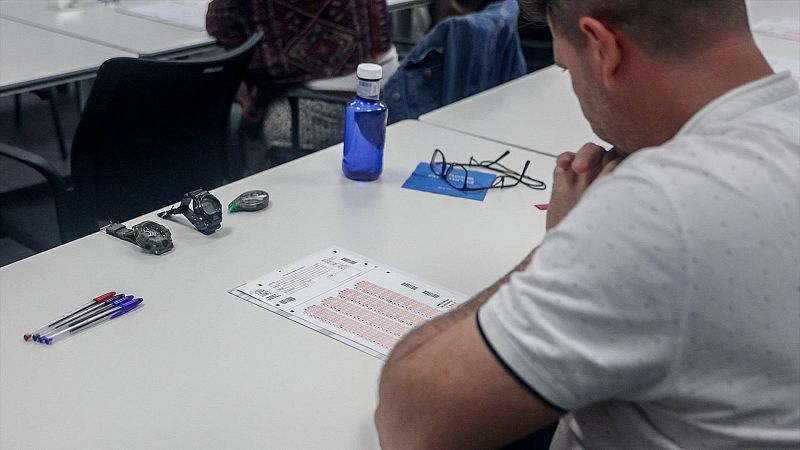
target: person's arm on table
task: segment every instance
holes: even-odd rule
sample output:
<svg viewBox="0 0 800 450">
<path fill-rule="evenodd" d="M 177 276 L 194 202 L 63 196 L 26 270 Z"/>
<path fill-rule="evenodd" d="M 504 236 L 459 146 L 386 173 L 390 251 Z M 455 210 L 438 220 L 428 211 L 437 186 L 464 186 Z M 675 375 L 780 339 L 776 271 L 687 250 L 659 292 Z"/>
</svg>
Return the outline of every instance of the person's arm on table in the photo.
<svg viewBox="0 0 800 450">
<path fill-rule="evenodd" d="M 524 270 L 529 264 L 535 252 L 535 248 L 511 271 L 468 301 L 453 311 L 430 321 L 418 327 L 408 334 L 395 346 L 385 367 L 387 367 L 415 350 L 434 336 L 447 329 L 459 321 L 473 317 L 478 309 L 504 284 L 508 281 L 512 273 Z"/>
<path fill-rule="evenodd" d="M 394 349 L 383 370 L 380 385 L 380 403 L 375 415 L 382 448 L 386 450 L 397 448 L 489 448 L 501 446 L 557 420 L 560 413 L 546 406 L 508 373 L 487 347 L 478 331 L 476 319 L 477 310 L 505 283 L 513 272 L 526 268 L 533 256 L 533 252 L 510 273 L 457 309 L 417 328 L 407 335 Z"/>
<path fill-rule="evenodd" d="M 534 255 L 532 251 L 517 267 L 491 286 L 457 309 L 413 330 L 396 346 L 385 365 L 380 384 L 380 402 L 375 418 L 383 448 L 494 448 L 510 443 L 557 420 L 561 414 L 532 393 L 507 371 L 484 342 L 477 325 L 477 312 L 510 278 L 514 272 L 526 270 Z M 548 218 L 548 229 L 558 223 L 574 205 L 585 190 L 597 177 L 611 172 L 617 164 L 604 156 L 600 147 L 587 144 L 578 153 L 563 153 L 555 170 L 554 191 Z"/>
</svg>

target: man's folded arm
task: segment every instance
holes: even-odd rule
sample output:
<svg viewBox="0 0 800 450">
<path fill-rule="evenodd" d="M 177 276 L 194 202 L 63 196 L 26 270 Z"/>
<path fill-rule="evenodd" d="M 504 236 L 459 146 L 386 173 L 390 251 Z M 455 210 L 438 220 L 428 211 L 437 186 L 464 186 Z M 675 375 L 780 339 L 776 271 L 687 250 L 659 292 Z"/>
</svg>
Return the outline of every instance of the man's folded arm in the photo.
<svg viewBox="0 0 800 450">
<path fill-rule="evenodd" d="M 508 280 L 509 274 L 489 288 L 458 309 L 413 331 L 398 344 L 386 364 L 380 381 L 380 403 L 375 416 L 382 447 L 387 450 L 398 448 L 494 448 L 508 444 L 556 421 L 562 413 L 548 405 L 506 369 L 486 343 L 479 330 L 476 316 L 479 308 Z M 530 262 L 531 255 L 516 268 L 522 269 Z"/>
</svg>

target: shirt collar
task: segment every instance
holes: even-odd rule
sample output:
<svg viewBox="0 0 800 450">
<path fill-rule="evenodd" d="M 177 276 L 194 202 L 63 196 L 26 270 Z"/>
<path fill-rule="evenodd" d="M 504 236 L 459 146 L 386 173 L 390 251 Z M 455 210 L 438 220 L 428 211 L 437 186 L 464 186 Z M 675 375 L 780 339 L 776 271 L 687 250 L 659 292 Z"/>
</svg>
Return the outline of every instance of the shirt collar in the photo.
<svg viewBox="0 0 800 450">
<path fill-rule="evenodd" d="M 675 137 L 687 134 L 694 134 L 702 132 L 703 125 L 709 123 L 730 121 L 743 114 L 798 94 L 798 85 L 788 70 L 780 73 L 770 75 L 755 81 L 746 84 L 732 90 L 717 98 L 702 108 L 681 128 Z"/>
</svg>

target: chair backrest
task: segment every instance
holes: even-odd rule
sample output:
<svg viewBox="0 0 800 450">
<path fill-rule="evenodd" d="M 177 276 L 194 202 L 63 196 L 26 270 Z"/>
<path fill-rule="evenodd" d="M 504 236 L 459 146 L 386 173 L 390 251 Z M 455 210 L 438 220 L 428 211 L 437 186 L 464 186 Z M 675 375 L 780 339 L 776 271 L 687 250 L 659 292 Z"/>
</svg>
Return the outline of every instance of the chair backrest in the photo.
<svg viewBox="0 0 800 450">
<path fill-rule="evenodd" d="M 74 191 L 70 197 L 78 211 L 75 226 L 75 238 L 96 230 L 98 221 L 122 221 L 178 201 L 184 193 L 198 188 L 211 189 L 222 184 L 225 180 L 228 159 L 226 141 L 232 101 L 249 65 L 256 45 L 264 35 L 259 31 L 238 48 L 214 57 L 181 61 L 162 61 L 128 58 L 114 58 L 103 63 L 99 70 L 73 141 L 71 166 Z"/>
<path fill-rule="evenodd" d="M 384 100 L 388 107 L 390 124 L 405 119 L 415 119 L 420 115 L 523 75 L 527 72 L 517 27 L 519 8 L 517 0 L 506 0 L 491 4 L 482 11 L 460 16 L 452 16 L 437 24 L 412 50 L 403 61 L 400 67 L 388 81 L 384 89 Z"/>
</svg>

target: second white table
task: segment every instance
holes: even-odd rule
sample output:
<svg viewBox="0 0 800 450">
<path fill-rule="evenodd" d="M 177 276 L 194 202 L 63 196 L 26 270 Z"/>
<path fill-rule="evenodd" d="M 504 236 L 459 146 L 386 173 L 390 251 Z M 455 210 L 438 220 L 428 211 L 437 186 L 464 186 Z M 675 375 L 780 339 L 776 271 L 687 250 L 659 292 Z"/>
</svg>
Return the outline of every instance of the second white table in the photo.
<svg viewBox="0 0 800 450">
<path fill-rule="evenodd" d="M 75 37 L 135 54 L 141 57 L 174 57 L 198 51 L 202 48 L 213 45 L 215 40 L 204 31 L 196 31 L 156 21 L 117 12 L 114 6 L 108 6 L 92 1 L 83 0 L 74 8 L 62 10 L 47 7 L 47 2 L 43 0 L 8 0 L 0 3 L 0 17 L 38 27 L 69 36 Z M 125 1 L 125 4 L 142 4 L 138 1 Z"/>
<path fill-rule="evenodd" d="M 48 87 L 53 85 L 92 77 L 100 65 L 109 58 L 124 56 L 135 57 L 135 54 L 52 32 L 39 28 L 0 18 L 0 96 L 13 94 Z"/>
<path fill-rule="evenodd" d="M 551 66 L 420 116 L 419 120 L 428 123 L 513 146 L 550 155 L 557 155 L 564 151 L 575 151 L 588 141 L 603 145 L 602 141 L 594 135 L 587 121 L 583 118 L 578 101 L 572 91 L 569 75 L 555 66 Z"/>
</svg>

